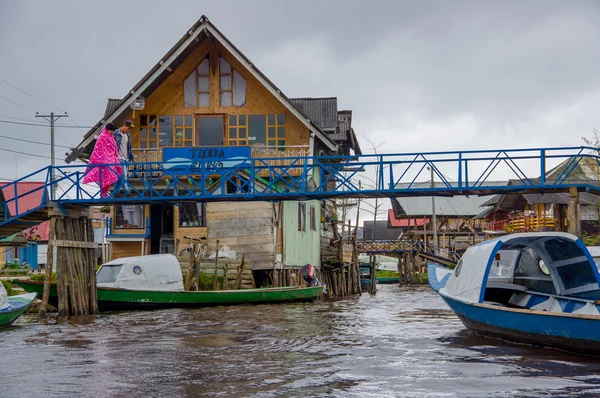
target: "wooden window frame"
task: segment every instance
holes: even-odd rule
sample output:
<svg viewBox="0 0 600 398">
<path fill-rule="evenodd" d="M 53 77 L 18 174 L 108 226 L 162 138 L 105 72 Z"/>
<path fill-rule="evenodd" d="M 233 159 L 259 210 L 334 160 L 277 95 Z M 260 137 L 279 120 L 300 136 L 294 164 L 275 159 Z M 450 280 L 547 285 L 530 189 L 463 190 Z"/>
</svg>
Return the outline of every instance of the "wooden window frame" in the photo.
<svg viewBox="0 0 600 398">
<path fill-rule="evenodd" d="M 306 232 L 306 203 L 300 202 L 298 204 L 298 231 L 301 232 Z"/>
<path fill-rule="evenodd" d="M 219 88 L 219 107 L 230 107 L 234 106 L 233 103 L 233 68 L 230 62 L 223 57 L 219 56 Z M 221 97 L 223 93 L 229 93 L 230 97 L 230 105 L 223 105 Z M 221 71 L 221 59 L 229 65 L 229 72 L 225 73 Z M 223 90 L 222 83 L 222 77 L 229 77 L 229 87 Z"/>
<path fill-rule="evenodd" d="M 208 56 L 201 61 L 195 69 L 195 73 L 196 95 L 196 106 L 206 108 L 210 107 L 211 99 L 210 92 L 211 70 L 211 66 L 210 57 Z M 198 79 L 200 77 L 207 77 L 209 82 L 208 86 L 208 90 L 199 90 Z M 208 73 L 206 74 L 198 72 L 199 67 L 206 59 L 208 62 Z M 200 105 L 199 96 L 201 93 L 208 94 L 208 105 L 204 106 L 205 105 Z"/>
<path fill-rule="evenodd" d="M 153 115 L 142 114 L 140 117 L 139 140 L 139 145 L 138 145 L 140 149 L 156 149 L 160 148 L 159 115 L 157 114 Z M 152 139 L 150 136 L 150 129 L 152 128 L 156 130 L 156 137 Z M 142 136 L 142 130 L 146 129 L 146 136 L 144 139 Z M 153 116 L 154 118 L 154 124 L 147 124 Z M 155 147 L 151 147 L 150 145 L 151 141 L 155 143 Z M 146 123 L 143 123 L 144 116 L 146 119 Z M 146 146 L 142 145 L 142 142 L 144 142 Z"/>
<path fill-rule="evenodd" d="M 214 118 L 221 117 L 223 122 L 223 133 L 222 140 L 224 146 L 227 142 L 228 130 L 227 131 L 228 121 L 228 115 L 223 113 L 205 114 L 200 114 L 196 113 L 193 115 L 194 123 L 194 146 L 200 146 L 200 124 L 198 119 L 203 118 Z"/>
<path fill-rule="evenodd" d="M 287 118 L 285 114 L 267 114 L 266 117 L 266 145 L 270 147 L 285 147 L 286 143 Z M 275 136 L 270 138 L 269 131 L 273 127 Z M 281 138 L 279 135 L 279 128 L 283 128 L 284 134 Z M 282 115 L 283 117 L 283 123 L 279 123 L 279 116 Z M 273 122 L 270 122 L 270 117 L 273 116 Z M 283 140 L 283 145 L 278 142 Z"/>
<path fill-rule="evenodd" d="M 191 144 L 187 147 L 194 146 L 195 140 L 194 115 L 173 115 L 173 143 L 175 147 L 186 147 L 186 142 L 189 142 Z M 192 137 L 189 139 L 185 138 L 185 132 L 187 128 L 191 128 L 192 132 Z M 177 130 L 178 128 L 182 129 L 183 134 L 181 139 L 177 139 Z M 182 124 L 180 127 L 177 123 L 177 117 L 182 117 Z M 185 118 L 191 118 L 191 123 L 189 126 Z"/>
<path fill-rule="evenodd" d="M 248 115 L 244 114 L 240 114 L 238 115 L 228 115 L 227 121 L 228 125 L 226 136 L 227 140 L 225 141 L 228 146 L 248 146 L 248 137 L 249 133 L 248 128 Z M 240 138 L 240 129 L 245 129 L 245 138 Z M 231 121 L 234 120 L 236 124 L 232 125 Z M 232 134 L 233 132 L 235 135 L 232 139 Z"/>
</svg>

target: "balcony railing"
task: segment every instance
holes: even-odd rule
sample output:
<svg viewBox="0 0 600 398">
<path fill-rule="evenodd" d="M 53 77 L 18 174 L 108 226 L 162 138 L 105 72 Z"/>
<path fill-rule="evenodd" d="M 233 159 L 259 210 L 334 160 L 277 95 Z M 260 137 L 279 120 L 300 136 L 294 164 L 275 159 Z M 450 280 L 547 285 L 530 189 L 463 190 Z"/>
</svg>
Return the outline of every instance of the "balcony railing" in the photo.
<svg viewBox="0 0 600 398">
<path fill-rule="evenodd" d="M 531 215 L 518 215 L 510 218 L 510 219 L 493 222 L 487 225 L 490 230 L 503 231 L 510 233 L 539 231 L 551 229 L 556 229 L 554 217 Z"/>
</svg>

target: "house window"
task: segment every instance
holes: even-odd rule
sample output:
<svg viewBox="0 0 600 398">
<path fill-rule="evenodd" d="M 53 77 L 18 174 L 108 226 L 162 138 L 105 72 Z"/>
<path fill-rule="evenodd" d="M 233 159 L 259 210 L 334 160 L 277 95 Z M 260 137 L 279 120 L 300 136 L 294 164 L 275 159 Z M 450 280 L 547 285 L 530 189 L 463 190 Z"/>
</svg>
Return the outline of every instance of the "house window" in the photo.
<svg viewBox="0 0 600 398">
<path fill-rule="evenodd" d="M 248 119 L 246 115 L 229 115 L 229 128 L 228 141 L 230 146 L 237 146 L 248 145 L 248 138 L 247 119 Z"/>
<path fill-rule="evenodd" d="M 173 116 L 168 116 L 160 115 L 159 118 L 159 127 L 158 131 L 159 143 L 159 147 L 173 146 L 173 137 L 174 139 L 173 130 Z"/>
<path fill-rule="evenodd" d="M 114 228 L 123 229 L 133 228 L 134 229 L 139 229 L 144 228 L 144 205 L 115 205 L 115 213 Z"/>
<path fill-rule="evenodd" d="M 140 148 L 157 148 L 159 144 L 158 127 L 157 125 L 158 117 L 154 115 L 140 115 Z"/>
<path fill-rule="evenodd" d="M 184 202 L 179 207 L 179 227 L 206 227 L 206 204 L 203 202 Z"/>
<path fill-rule="evenodd" d="M 193 146 L 193 117 L 190 115 L 179 115 L 175 117 L 175 123 L 174 128 L 175 132 L 174 139 L 174 146 Z"/>
<path fill-rule="evenodd" d="M 316 231 L 316 213 L 315 208 L 316 207 L 312 206 L 310 208 L 310 227 L 311 231 Z"/>
<path fill-rule="evenodd" d="M 306 204 L 304 203 L 298 203 L 298 231 L 305 232 L 306 230 Z"/>
<path fill-rule="evenodd" d="M 232 67 L 224 58 L 220 57 L 219 62 L 220 105 L 223 107 L 232 106 L 236 106 L 240 107 L 246 105 L 246 80 L 236 71 Z"/>
<path fill-rule="evenodd" d="M 285 140 L 286 120 L 285 114 L 268 114 L 267 117 L 267 145 L 270 146 L 284 147 L 286 142 Z"/>
<path fill-rule="evenodd" d="M 266 115 L 262 114 L 256 115 L 248 115 L 248 145 L 259 144 L 266 144 Z"/>
<path fill-rule="evenodd" d="M 210 63 L 208 58 L 205 58 L 195 70 L 188 76 L 184 82 L 184 106 L 187 107 L 196 107 L 194 106 L 207 107 L 210 105 Z"/>
</svg>

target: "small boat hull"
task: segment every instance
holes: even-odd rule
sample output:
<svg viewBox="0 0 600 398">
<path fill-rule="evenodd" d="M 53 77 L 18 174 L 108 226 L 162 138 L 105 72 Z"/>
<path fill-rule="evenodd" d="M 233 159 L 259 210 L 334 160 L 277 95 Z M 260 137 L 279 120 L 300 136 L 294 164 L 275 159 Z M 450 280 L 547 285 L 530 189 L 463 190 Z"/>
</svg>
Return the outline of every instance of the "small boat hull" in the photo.
<svg viewBox="0 0 600 398">
<path fill-rule="evenodd" d="M 29 308 L 33 302 L 36 296 L 36 293 L 29 293 L 27 294 L 17 295 L 8 297 L 9 305 L 7 309 L 0 310 L 0 328 L 11 324 Z"/>
<path fill-rule="evenodd" d="M 317 299 L 323 290 L 323 286 L 301 288 L 295 287 L 209 291 L 190 292 L 186 291 L 133 290 L 113 288 L 97 288 L 98 305 L 100 311 L 150 309 L 211 306 L 224 305 L 257 304 L 303 301 L 311 301 Z M 28 292 L 35 292 L 41 295 L 43 290 L 43 282 L 21 280 L 13 282 Z M 51 287 L 49 302 L 54 305 L 57 301 L 56 287 L 54 283 Z"/>
<path fill-rule="evenodd" d="M 377 283 L 382 284 L 398 284 L 399 282 L 399 278 L 397 277 L 377 277 L 376 279 Z"/>
<path fill-rule="evenodd" d="M 466 327 L 475 333 L 490 337 L 498 338 L 514 342 L 553 348 L 595 356 L 600 355 L 600 318 L 596 316 L 569 314 L 562 314 L 503 307 L 487 304 L 472 304 L 459 301 L 439 294 L 456 314 Z"/>
</svg>

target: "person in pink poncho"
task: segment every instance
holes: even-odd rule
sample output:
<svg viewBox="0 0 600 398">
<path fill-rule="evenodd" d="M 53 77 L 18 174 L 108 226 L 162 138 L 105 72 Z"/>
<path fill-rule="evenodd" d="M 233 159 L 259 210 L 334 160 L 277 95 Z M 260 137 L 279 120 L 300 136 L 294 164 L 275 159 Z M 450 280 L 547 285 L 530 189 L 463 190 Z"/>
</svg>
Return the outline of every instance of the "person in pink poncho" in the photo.
<svg viewBox="0 0 600 398">
<path fill-rule="evenodd" d="M 116 129 L 115 124 L 108 123 L 98 137 L 93 151 L 91 155 L 88 167 L 82 181 L 85 184 L 92 183 L 96 183 L 100 186 L 102 198 L 107 197 L 109 187 L 118 181 L 122 174 L 122 169 L 120 165 L 120 160 L 118 156 L 118 149 L 113 134 Z M 95 165 L 111 165 L 109 166 L 101 166 L 91 167 Z"/>
</svg>

